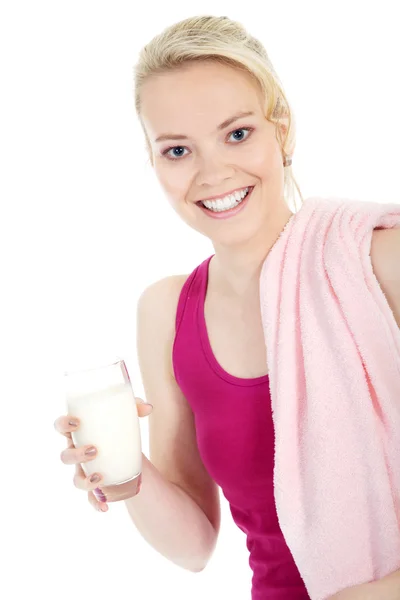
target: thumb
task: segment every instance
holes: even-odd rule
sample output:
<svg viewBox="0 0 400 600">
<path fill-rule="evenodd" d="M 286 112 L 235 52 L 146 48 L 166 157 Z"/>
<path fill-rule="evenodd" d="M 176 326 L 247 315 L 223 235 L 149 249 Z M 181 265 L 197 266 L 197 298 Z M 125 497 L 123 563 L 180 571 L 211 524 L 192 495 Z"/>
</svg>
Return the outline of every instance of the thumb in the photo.
<svg viewBox="0 0 400 600">
<path fill-rule="evenodd" d="M 139 417 L 142 417 L 147 416 L 152 412 L 153 408 L 153 406 L 149 403 L 147 403 L 142 399 L 138 397 L 135 397 L 135 399 L 137 407 Z"/>
</svg>

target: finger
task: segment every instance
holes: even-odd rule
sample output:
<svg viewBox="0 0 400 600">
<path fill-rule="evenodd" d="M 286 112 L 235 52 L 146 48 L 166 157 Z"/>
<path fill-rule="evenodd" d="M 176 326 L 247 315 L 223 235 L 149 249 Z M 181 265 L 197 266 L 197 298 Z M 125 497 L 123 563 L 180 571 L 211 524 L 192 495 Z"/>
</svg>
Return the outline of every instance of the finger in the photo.
<svg viewBox="0 0 400 600">
<path fill-rule="evenodd" d="M 69 438 L 71 437 L 71 433 L 78 429 L 80 423 L 78 418 L 70 415 L 64 415 L 56 419 L 54 423 L 54 427 L 57 432 Z"/>
<path fill-rule="evenodd" d="M 94 446 L 90 445 L 86 445 L 78 448 L 71 447 L 69 443 L 69 447 L 61 452 L 60 458 L 63 463 L 67 465 L 87 462 L 94 459 L 97 455 L 97 451 Z"/>
<path fill-rule="evenodd" d="M 96 474 L 100 476 L 100 480 L 99 483 L 90 482 L 90 477 L 86 477 L 81 465 L 76 465 L 75 469 L 74 484 L 78 489 L 82 489 L 88 492 L 88 499 L 91 505 L 97 510 L 103 512 L 108 512 L 108 506 L 106 502 L 103 502 L 97 499 L 93 492 L 97 485 L 103 481 L 101 474 Z M 91 491 L 88 491 L 88 488 L 91 488 Z"/>
<path fill-rule="evenodd" d="M 102 512 L 106 512 L 108 511 L 108 507 L 107 503 L 101 502 L 98 501 L 94 495 L 93 492 L 89 492 L 88 494 L 88 498 L 90 505 L 97 510 Z"/>
<path fill-rule="evenodd" d="M 151 404 L 147 403 L 139 403 L 141 404 L 137 404 L 137 409 L 138 415 L 139 417 L 143 417 L 147 416 L 151 414 L 153 410 L 153 406 Z"/>
<path fill-rule="evenodd" d="M 94 473 L 90 475 L 86 475 L 80 465 L 76 465 L 75 473 L 74 475 L 73 482 L 76 488 L 89 492 L 95 490 L 103 481 L 103 476 L 99 473 Z"/>
<path fill-rule="evenodd" d="M 147 416 L 151 413 L 153 409 L 153 405 L 149 404 L 151 403 L 146 403 L 143 399 L 139 397 L 135 397 L 136 404 L 139 417 Z"/>
</svg>

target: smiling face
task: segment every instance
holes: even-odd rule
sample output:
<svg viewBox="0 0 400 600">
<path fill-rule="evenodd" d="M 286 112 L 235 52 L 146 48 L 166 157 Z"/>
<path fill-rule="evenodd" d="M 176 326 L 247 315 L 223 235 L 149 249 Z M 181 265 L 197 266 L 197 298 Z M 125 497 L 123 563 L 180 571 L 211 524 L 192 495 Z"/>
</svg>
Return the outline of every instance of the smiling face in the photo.
<svg viewBox="0 0 400 600">
<path fill-rule="evenodd" d="M 276 137 L 276 126 L 264 117 L 262 92 L 249 74 L 229 66 L 208 62 L 186 64 L 182 69 L 151 77 L 144 83 L 141 93 L 141 117 L 151 146 L 153 167 L 160 184 L 173 208 L 189 226 L 211 239 L 212 243 L 232 246 L 261 235 L 266 224 L 290 213 L 284 199 L 284 171 L 282 151 Z M 233 191 L 250 188 L 251 194 L 242 201 L 240 195 L 224 198 Z M 208 209 L 199 201 L 223 195 L 223 203 L 208 203 Z M 227 211 L 234 203 L 237 208 Z"/>
</svg>

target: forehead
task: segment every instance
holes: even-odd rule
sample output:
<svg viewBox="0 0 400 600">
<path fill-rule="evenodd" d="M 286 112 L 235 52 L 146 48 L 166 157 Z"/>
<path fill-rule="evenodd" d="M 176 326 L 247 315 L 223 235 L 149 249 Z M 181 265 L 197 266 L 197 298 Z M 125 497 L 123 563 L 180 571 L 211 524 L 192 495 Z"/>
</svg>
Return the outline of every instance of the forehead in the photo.
<svg viewBox="0 0 400 600">
<path fill-rule="evenodd" d="M 262 108 L 261 94 L 257 85 L 249 74 L 229 66 L 213 63 L 193 63 L 178 70 L 154 76 L 148 79 L 144 84 L 141 91 L 141 117 L 150 136 L 154 138 L 167 131 L 189 135 L 196 130 L 199 126 L 208 131 L 214 131 L 217 125 L 229 117 L 242 111 L 253 111 L 261 114 Z"/>
</svg>

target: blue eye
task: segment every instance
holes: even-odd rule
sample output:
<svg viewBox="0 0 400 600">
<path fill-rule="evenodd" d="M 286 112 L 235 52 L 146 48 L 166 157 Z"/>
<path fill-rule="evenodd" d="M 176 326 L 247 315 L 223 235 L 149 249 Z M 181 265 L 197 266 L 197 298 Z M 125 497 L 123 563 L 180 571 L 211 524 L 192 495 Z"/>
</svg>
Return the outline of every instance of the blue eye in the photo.
<svg viewBox="0 0 400 600">
<path fill-rule="evenodd" d="M 249 134 L 250 136 L 251 130 L 252 132 L 251 128 L 241 128 L 236 130 L 235 130 L 229 135 L 232 135 L 242 131 L 247 131 Z M 238 139 L 240 140 L 235 140 L 238 141 L 245 141 L 242 139 Z M 248 138 L 243 138 L 246 139 Z"/>
<path fill-rule="evenodd" d="M 180 159 L 185 154 L 181 153 L 177 156 L 174 156 L 170 153 L 178 150 L 183 151 L 187 148 L 183 146 L 174 146 L 168 148 L 162 152 L 162 156 L 167 156 L 169 160 L 175 161 Z M 239 132 L 246 131 L 249 133 L 246 137 L 240 139 L 236 139 L 236 142 L 241 142 L 246 141 L 254 130 L 254 128 L 248 127 L 244 127 L 242 128 L 236 129 L 229 133 L 229 137 Z"/>
<path fill-rule="evenodd" d="M 176 147 L 171 147 L 162 153 L 163 155 L 164 156 L 168 154 L 169 152 L 177 150 L 182 150 L 186 149 L 182 146 L 174 146 Z M 172 157 L 171 155 L 170 159 L 172 160 L 176 160 L 179 159 L 182 155 L 181 153 L 179 156 Z"/>
</svg>

